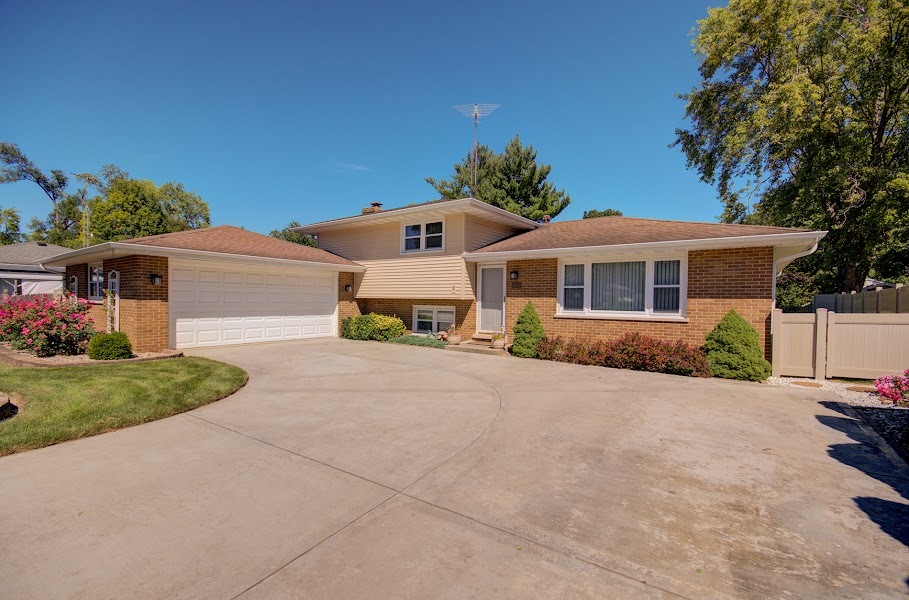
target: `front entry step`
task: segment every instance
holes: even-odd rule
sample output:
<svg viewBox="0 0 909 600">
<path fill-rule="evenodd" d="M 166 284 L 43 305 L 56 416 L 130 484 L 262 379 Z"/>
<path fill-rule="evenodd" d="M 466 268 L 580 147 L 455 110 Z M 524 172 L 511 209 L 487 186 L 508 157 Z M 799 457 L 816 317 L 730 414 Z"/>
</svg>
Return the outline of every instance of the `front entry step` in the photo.
<svg viewBox="0 0 909 600">
<path fill-rule="evenodd" d="M 503 349 L 494 348 L 490 345 L 491 342 L 486 343 L 480 342 L 467 341 L 457 345 L 448 344 L 444 350 L 492 355 L 506 356 L 509 354 Z"/>
</svg>

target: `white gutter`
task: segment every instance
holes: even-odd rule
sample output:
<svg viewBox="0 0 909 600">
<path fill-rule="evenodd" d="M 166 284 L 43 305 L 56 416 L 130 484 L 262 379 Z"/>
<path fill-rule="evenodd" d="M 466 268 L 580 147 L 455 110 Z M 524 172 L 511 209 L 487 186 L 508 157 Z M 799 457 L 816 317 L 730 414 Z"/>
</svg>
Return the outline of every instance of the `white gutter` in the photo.
<svg viewBox="0 0 909 600">
<path fill-rule="evenodd" d="M 649 252 L 680 249 L 695 250 L 788 245 L 803 241 L 816 243 L 827 234 L 823 231 L 801 232 L 703 239 L 592 246 L 491 252 L 469 252 L 462 255 L 467 262 L 501 261 L 506 260 L 522 260 L 536 258 L 554 258 L 589 254 Z"/>
<path fill-rule="evenodd" d="M 204 260 L 225 260 L 253 264 L 260 264 L 276 266 L 282 266 L 303 267 L 318 270 L 341 272 L 365 272 L 366 267 L 357 264 L 349 265 L 298 260 L 274 258 L 206 251 L 170 248 L 117 242 L 109 242 L 99 245 L 81 249 L 54 257 L 45 263 L 49 264 L 72 265 L 87 261 L 89 256 L 98 259 L 102 259 L 106 256 L 111 258 L 132 255 L 193 258 Z"/>
<path fill-rule="evenodd" d="M 772 309 L 776 309 L 776 300 L 777 280 L 778 276 L 787 265 L 799 258 L 812 254 L 817 250 L 820 239 L 820 237 L 806 250 L 777 259 L 773 262 L 772 285 Z"/>
</svg>

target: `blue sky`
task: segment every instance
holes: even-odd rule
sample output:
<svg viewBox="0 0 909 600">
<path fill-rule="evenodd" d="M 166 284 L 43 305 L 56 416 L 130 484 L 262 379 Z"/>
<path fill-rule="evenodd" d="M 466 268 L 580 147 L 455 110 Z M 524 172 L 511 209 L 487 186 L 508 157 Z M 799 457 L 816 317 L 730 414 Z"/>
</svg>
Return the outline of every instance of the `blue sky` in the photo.
<svg viewBox="0 0 909 600">
<path fill-rule="evenodd" d="M 480 124 L 480 141 L 499 151 L 516 132 L 553 168 L 549 179 L 569 192 L 573 201 L 558 219 L 580 218 L 584 209 L 613 207 L 629 216 L 712 221 L 722 211 L 714 190 L 687 170 L 680 149 L 667 147 L 683 120 L 683 103 L 674 96 L 697 83 L 697 62 L 690 45 L 692 27 L 706 15 L 706 1 L 676 0 L 659 3 L 555 2 L 333 2 L 329 3 L 201 2 L 98 3 L 100 2 L 7 3 L 0 29 L 8 53 L 0 113 L 0 140 L 17 143 L 41 168 L 96 172 L 105 163 L 115 163 L 136 178 L 182 182 L 210 203 L 214 224 L 235 224 L 263 233 L 292 221 L 310 222 L 356 213 L 371 201 L 390 207 L 436 198 L 424 177 L 448 177 L 454 163 L 471 148 L 471 123 L 451 106 L 473 102 L 501 104 L 501 109 Z M 33 183 L 0 185 L 0 206 L 18 208 L 24 219 L 49 213 L 51 203 Z"/>
</svg>

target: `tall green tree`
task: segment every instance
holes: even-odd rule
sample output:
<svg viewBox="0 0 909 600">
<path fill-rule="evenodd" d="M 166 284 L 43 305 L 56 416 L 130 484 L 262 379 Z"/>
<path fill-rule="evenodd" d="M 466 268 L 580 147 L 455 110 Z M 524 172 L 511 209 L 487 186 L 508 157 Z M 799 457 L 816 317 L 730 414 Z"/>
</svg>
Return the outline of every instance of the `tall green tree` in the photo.
<svg viewBox="0 0 909 600">
<path fill-rule="evenodd" d="M 20 231 L 20 216 L 17 210 L 13 208 L 6 208 L 0 207 L 0 245 L 7 245 L 21 242 L 23 237 Z"/>
<path fill-rule="evenodd" d="M 16 144 L 0 142 L 0 164 L 4 165 L 0 170 L 0 183 L 9 183 L 21 181 L 30 181 L 38 185 L 53 203 L 55 221 L 57 221 L 59 214 L 57 207 L 59 201 L 66 196 L 66 189 L 68 182 L 68 178 L 62 170 L 57 169 L 51 170 L 48 175 L 36 166 L 21 150 Z"/>
<path fill-rule="evenodd" d="M 312 247 L 316 247 L 316 240 L 310 235 L 298 233 L 291 230 L 293 228 L 302 225 L 296 221 L 291 221 L 282 229 L 272 230 L 269 235 L 272 237 L 299 244 Z"/>
<path fill-rule="evenodd" d="M 541 220 L 545 214 L 555 218 L 571 201 L 565 190 L 559 190 L 547 179 L 551 171 L 551 166 L 537 163 L 537 152 L 532 145 L 524 146 L 517 135 L 507 144 L 503 153 L 497 155 L 485 146 L 478 146 L 477 186 L 471 195 L 472 170 L 472 155 L 470 154 L 454 166 L 454 172 L 450 180 L 425 179 L 445 198 L 464 198 L 472 195 L 481 201 L 533 220 Z"/>
<path fill-rule="evenodd" d="M 157 194 L 162 205 L 162 209 L 167 220 L 167 227 L 169 231 L 180 231 L 201 228 L 210 226 L 210 208 L 200 195 L 187 191 L 182 183 L 168 182 L 157 188 Z"/>
<path fill-rule="evenodd" d="M 623 212 L 620 210 L 609 208 L 603 210 L 594 209 L 583 212 L 583 219 L 587 219 L 594 218 L 612 216 L 623 216 Z"/>
<path fill-rule="evenodd" d="M 122 179 L 114 182 L 106 196 L 97 198 L 89 203 L 91 214 L 91 234 L 94 242 L 115 241 L 169 232 L 169 223 L 158 194 L 158 187 L 150 180 Z"/>
<path fill-rule="evenodd" d="M 858 291 L 869 274 L 885 277 L 909 277 L 909 7 L 901 0 L 788 0 L 780 3 L 761 0 L 731 0 L 727 7 L 709 9 L 706 19 L 699 21 L 694 46 L 700 61 L 701 82 L 684 96 L 690 128 L 677 130 L 676 142 L 686 154 L 688 167 L 697 169 L 702 180 L 716 186 L 724 206 L 722 221 L 751 222 L 830 230 L 817 255 L 807 262 L 822 290 Z"/>
</svg>

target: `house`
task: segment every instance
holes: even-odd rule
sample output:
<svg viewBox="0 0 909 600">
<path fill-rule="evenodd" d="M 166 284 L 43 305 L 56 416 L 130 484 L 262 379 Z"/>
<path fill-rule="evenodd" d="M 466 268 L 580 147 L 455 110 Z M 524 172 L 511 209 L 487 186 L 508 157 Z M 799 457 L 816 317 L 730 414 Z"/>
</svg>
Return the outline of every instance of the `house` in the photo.
<svg viewBox="0 0 909 600">
<path fill-rule="evenodd" d="M 510 332 L 527 301 L 534 302 L 547 335 L 612 339 L 632 330 L 667 340 L 682 340 L 699 346 L 716 323 L 733 307 L 755 327 L 769 356 L 770 315 L 774 304 L 776 275 L 794 259 L 814 252 L 826 232 L 762 226 L 609 217 L 538 224 L 471 198 L 431 202 L 387 211 L 375 204 L 359 215 L 301 226 L 294 231 L 317 236 L 319 247 L 364 265 L 367 270 L 354 276 L 354 295 L 359 311 L 398 315 L 412 331 L 437 331 L 457 322 L 465 335 L 498 331 L 501 327 Z"/>
<path fill-rule="evenodd" d="M 70 249 L 43 242 L 29 242 L 0 246 L 0 295 L 18 295 L 51 294 L 63 288 L 63 268 L 43 267 L 40 263 L 54 256 L 70 251 Z"/>
<path fill-rule="evenodd" d="M 105 289 L 113 289 L 119 298 L 119 329 L 130 337 L 135 351 L 157 351 L 167 348 L 184 348 L 333 336 L 338 334 L 339 307 L 350 301 L 339 289 L 339 279 L 344 272 L 348 280 L 364 267 L 330 253 L 229 226 L 221 226 L 99 244 L 73 251 L 48 261 L 48 265 L 65 267 L 67 289 L 93 303 L 90 312 L 98 329 L 106 323 Z"/>
<path fill-rule="evenodd" d="M 101 302 L 104 287 L 117 287 L 121 298 L 120 327 L 140 350 L 194 347 L 337 335 L 343 317 L 370 312 L 400 316 L 412 332 L 436 332 L 457 323 L 466 337 L 511 329 L 526 302 L 534 302 L 548 335 L 610 339 L 632 330 L 660 338 L 699 344 L 727 311 L 734 308 L 756 328 L 767 353 L 776 276 L 788 262 L 813 252 L 825 232 L 772 227 L 611 217 L 540 224 L 468 197 L 387 209 L 376 203 L 356 215 L 297 227 L 295 231 L 316 236 L 319 248 L 306 247 L 227 226 L 140 238 L 73 251 L 46 263 L 66 267 L 67 285 L 82 297 Z"/>
</svg>

